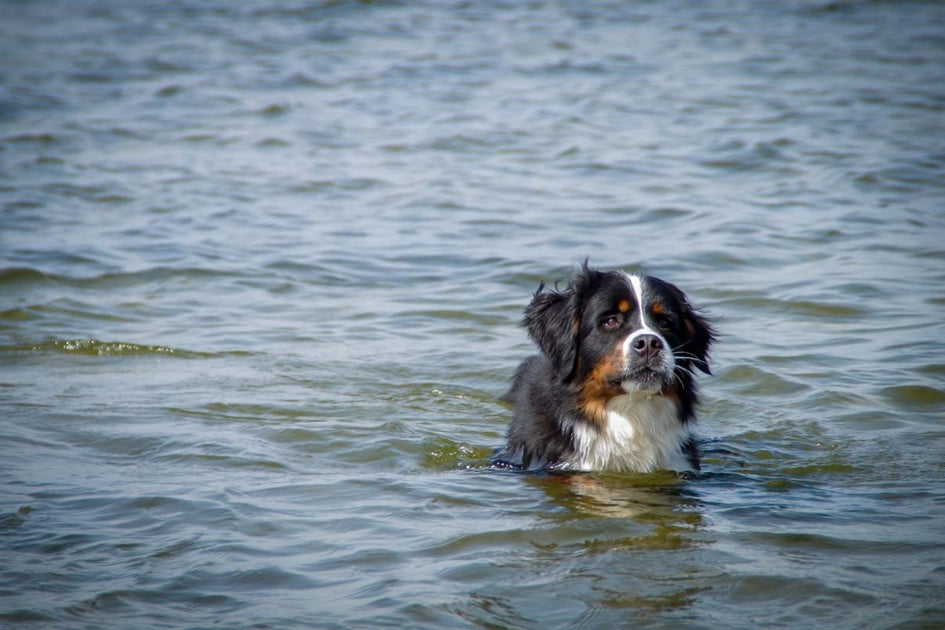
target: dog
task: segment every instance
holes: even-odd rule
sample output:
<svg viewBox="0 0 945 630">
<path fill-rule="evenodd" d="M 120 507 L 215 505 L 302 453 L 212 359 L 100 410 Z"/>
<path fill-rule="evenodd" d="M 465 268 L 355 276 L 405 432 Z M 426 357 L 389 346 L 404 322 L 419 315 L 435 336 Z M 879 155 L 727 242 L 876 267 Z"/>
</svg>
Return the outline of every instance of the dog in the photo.
<svg viewBox="0 0 945 630">
<path fill-rule="evenodd" d="M 566 290 L 549 290 L 542 282 L 524 312 L 523 326 L 542 353 L 528 358 L 516 370 L 510 391 L 501 398 L 516 408 L 508 429 L 506 446 L 495 451 L 489 461 L 493 467 L 519 470 L 649 472 L 664 469 L 690 473 L 700 469 L 698 446 L 691 431 L 698 401 L 695 370 L 710 374 L 709 351 L 717 336 L 712 326 L 693 308 L 685 294 L 675 286 L 656 277 L 592 269 L 586 262 L 573 273 Z"/>
</svg>

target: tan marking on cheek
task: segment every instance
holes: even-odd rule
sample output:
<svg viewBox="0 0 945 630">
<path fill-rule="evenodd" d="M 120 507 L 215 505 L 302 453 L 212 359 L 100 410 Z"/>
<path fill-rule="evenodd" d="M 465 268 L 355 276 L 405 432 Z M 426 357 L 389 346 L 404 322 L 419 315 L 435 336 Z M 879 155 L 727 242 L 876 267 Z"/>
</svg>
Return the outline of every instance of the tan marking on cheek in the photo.
<svg viewBox="0 0 945 630">
<path fill-rule="evenodd" d="M 623 371 L 622 345 L 618 344 L 612 353 L 606 357 L 590 371 L 584 380 L 581 395 L 581 408 L 591 420 L 601 426 L 605 425 L 607 421 L 607 403 L 614 397 L 620 395 L 623 391 L 619 384 L 614 384 L 613 379 Z"/>
<path fill-rule="evenodd" d="M 628 300 L 621 300 L 618 305 L 618 309 L 621 313 L 625 313 L 629 311 L 630 308 L 630 304 Z"/>
</svg>

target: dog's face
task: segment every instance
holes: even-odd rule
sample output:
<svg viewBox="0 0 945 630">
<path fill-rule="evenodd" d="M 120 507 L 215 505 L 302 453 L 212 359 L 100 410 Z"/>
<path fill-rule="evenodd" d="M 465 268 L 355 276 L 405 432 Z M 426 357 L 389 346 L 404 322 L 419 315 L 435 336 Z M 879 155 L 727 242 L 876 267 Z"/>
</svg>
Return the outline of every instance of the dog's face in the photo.
<svg viewBox="0 0 945 630">
<path fill-rule="evenodd" d="M 692 383 L 693 367 L 709 374 L 708 355 L 714 335 L 708 323 L 693 310 L 683 292 L 670 283 L 648 276 L 636 276 L 618 272 L 601 272 L 584 266 L 574 274 L 567 289 L 563 291 L 546 291 L 541 286 L 525 312 L 525 324 L 529 333 L 552 363 L 562 381 L 583 389 L 586 399 L 602 404 L 608 399 L 626 393 L 658 394 Z"/>
</svg>

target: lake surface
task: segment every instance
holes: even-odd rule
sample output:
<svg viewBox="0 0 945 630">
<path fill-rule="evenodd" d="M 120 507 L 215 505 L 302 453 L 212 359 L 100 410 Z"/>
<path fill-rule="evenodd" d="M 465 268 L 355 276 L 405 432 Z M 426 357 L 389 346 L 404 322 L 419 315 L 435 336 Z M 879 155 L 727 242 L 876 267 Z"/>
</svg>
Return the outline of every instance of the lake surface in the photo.
<svg viewBox="0 0 945 630">
<path fill-rule="evenodd" d="M 939 628 L 945 623 L 945 6 L 936 2 L 455 2 L 77 1 L 0 3 L 0 625 L 19 628 Z M 701 475 L 528 475 L 487 469 L 487 456 L 502 440 L 511 410 L 497 401 L 518 362 L 532 351 L 518 320 L 537 283 L 565 278 L 586 256 L 596 266 L 648 272 L 679 284 L 722 332 L 699 418 L 705 465 Z"/>
</svg>

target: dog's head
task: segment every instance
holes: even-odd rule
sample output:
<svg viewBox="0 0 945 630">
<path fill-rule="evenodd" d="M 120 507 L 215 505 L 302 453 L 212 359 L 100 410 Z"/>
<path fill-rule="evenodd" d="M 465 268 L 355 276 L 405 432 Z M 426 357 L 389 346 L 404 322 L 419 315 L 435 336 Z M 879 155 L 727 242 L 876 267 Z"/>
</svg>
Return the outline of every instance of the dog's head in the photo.
<svg viewBox="0 0 945 630">
<path fill-rule="evenodd" d="M 575 272 L 565 291 L 547 290 L 542 284 L 526 309 L 524 324 L 529 334 L 548 358 L 562 381 L 585 390 L 585 396 L 600 402 L 625 393 L 657 394 L 691 387 L 694 368 L 709 374 L 709 350 L 715 338 L 712 328 L 692 307 L 684 293 L 672 284 L 650 276 L 640 276 L 612 271 L 604 272 L 592 269 L 585 264 Z"/>
</svg>

